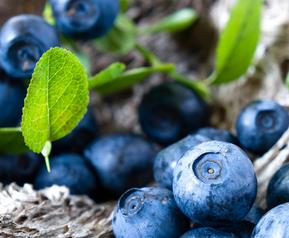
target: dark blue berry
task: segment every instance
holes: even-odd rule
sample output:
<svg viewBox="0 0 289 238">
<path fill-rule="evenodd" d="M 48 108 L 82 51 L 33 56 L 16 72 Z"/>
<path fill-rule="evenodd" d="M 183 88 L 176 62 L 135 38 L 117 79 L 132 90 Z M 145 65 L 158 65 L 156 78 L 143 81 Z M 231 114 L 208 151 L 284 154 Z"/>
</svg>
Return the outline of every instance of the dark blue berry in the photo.
<svg viewBox="0 0 289 238">
<path fill-rule="evenodd" d="M 95 191 L 99 186 L 99 185 L 95 176 L 86 163 L 85 159 L 79 155 L 73 154 L 65 154 L 54 157 L 50 160 L 51 168 L 50 174 L 44 164 L 38 173 L 35 182 L 35 188 L 40 189 L 54 185 L 60 185 L 65 186 L 69 188 L 72 194 L 84 194 L 93 196 Z"/>
<path fill-rule="evenodd" d="M 88 111 L 80 122 L 74 130 L 69 134 L 60 140 L 55 142 L 53 145 L 53 148 L 56 153 L 73 152 L 79 153 L 83 151 L 87 145 L 91 143 L 98 135 L 99 130 L 97 122 L 91 110 L 88 110 Z"/>
<path fill-rule="evenodd" d="M 249 212 L 244 219 L 244 221 L 247 221 L 251 223 L 256 225 L 264 214 L 265 212 L 264 210 L 259 207 L 255 204 L 251 207 L 251 208 Z"/>
<path fill-rule="evenodd" d="M 195 134 L 198 134 L 206 137 L 212 140 L 214 140 L 226 142 L 232 143 L 238 145 L 238 141 L 237 139 L 231 132 L 224 129 L 215 128 L 209 127 L 204 127 L 206 128 L 202 128 L 196 131 Z"/>
<path fill-rule="evenodd" d="M 272 208 L 280 204 L 284 203 L 289 202 L 289 164 L 284 164 L 274 175 L 271 179 L 268 187 L 267 194 L 267 202 L 268 208 Z"/>
<path fill-rule="evenodd" d="M 154 177 L 156 181 L 161 185 L 159 186 L 165 187 L 172 190 L 173 172 L 175 167 L 178 161 L 186 151 L 199 144 L 206 141 L 209 141 L 209 139 L 201 135 L 188 135 L 183 139 L 167 147 L 159 152 L 156 157 L 154 163 Z"/>
<path fill-rule="evenodd" d="M 206 102 L 201 99 L 194 91 L 176 82 L 172 82 L 170 83 L 164 83 L 151 89 L 143 98 L 139 108 L 139 121 L 145 134 L 153 140 L 158 143 L 167 145 L 175 142 L 197 129 L 208 124 L 210 115 L 209 108 Z"/>
<path fill-rule="evenodd" d="M 3 26 L 0 35 L 0 62 L 6 73 L 12 77 L 19 78 L 30 78 L 37 62 L 44 52 L 51 48 L 59 45 L 59 41 L 57 33 L 55 29 L 41 18 L 41 17 L 33 15 L 20 15 L 10 18 Z"/>
<path fill-rule="evenodd" d="M 266 100 L 260 100 L 251 103 L 244 108 L 240 113 L 237 120 L 236 125 L 237 135 L 240 143 L 242 147 L 257 154 L 262 154 L 268 151 L 278 140 L 287 129 L 289 124 L 289 119 L 288 112 L 281 106 L 274 101 Z"/>
<path fill-rule="evenodd" d="M 50 0 L 53 11 L 54 16 L 56 20 L 56 24 L 59 30 L 64 34 L 71 37 L 83 39 L 90 39 L 103 36 L 106 33 L 111 29 L 115 21 L 119 11 L 119 0 Z"/>
<path fill-rule="evenodd" d="M 32 183 L 37 172 L 41 164 L 42 160 L 36 154 L 32 153 L 25 153 L 27 154 L 19 155 L 1 155 L 0 158 L 0 182 L 5 184 L 9 184 L 13 182 L 15 182 L 19 185 L 23 185 L 25 183 Z"/>
<path fill-rule="evenodd" d="M 0 72 L 0 108 L 1 113 L 0 114 L 0 127 L 15 127 L 19 125 L 21 119 L 22 113 L 22 109 L 24 104 L 24 100 L 26 92 L 26 90 L 24 86 L 21 82 L 14 81 L 7 77 L 4 73 Z"/>
<path fill-rule="evenodd" d="M 252 237 L 253 238 L 287 238 L 289 233 L 288 217 L 289 211 L 289 203 L 285 203 L 283 204 L 278 206 L 272 209 L 264 215 L 256 226 L 253 232 Z"/>
<path fill-rule="evenodd" d="M 85 155 L 87 159 L 91 164 L 100 179 L 102 186 L 113 193 L 117 194 L 121 194 L 129 188 L 143 186 L 152 180 L 152 173 L 153 161 L 156 151 L 153 145 L 140 136 L 129 134 L 112 134 L 96 140 L 85 150 Z"/>
<path fill-rule="evenodd" d="M 224 225 L 231 222 L 237 222 L 242 220 L 246 216 L 254 202 L 256 197 L 257 183 L 253 165 L 249 158 L 240 148 L 233 144 L 219 141 L 210 141 L 201 144 L 186 152 L 179 161 L 174 171 L 173 190 L 176 201 L 181 210 L 194 222 L 206 226 L 213 226 Z"/>
<path fill-rule="evenodd" d="M 179 238 L 238 238 L 232 234 L 217 230 L 213 228 L 205 227 L 201 227 L 203 228 L 196 228 L 191 230 L 187 232 Z"/>
<path fill-rule="evenodd" d="M 178 237 L 182 234 L 190 227 L 187 219 L 179 210 L 174 200 L 172 192 L 164 188 L 151 188 L 131 189 L 124 193 L 119 200 L 117 205 L 114 211 L 112 224 L 114 233 L 116 238 L 147 238 L 151 237 L 158 238 L 174 238 Z"/>
</svg>

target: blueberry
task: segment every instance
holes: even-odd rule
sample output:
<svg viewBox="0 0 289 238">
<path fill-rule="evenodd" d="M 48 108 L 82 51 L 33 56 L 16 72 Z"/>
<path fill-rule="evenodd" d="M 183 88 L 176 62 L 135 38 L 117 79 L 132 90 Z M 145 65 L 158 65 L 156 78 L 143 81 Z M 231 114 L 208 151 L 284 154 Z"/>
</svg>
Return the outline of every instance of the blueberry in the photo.
<svg viewBox="0 0 289 238">
<path fill-rule="evenodd" d="M 84 117 L 73 131 L 65 137 L 60 140 L 55 142 L 53 145 L 53 149 L 54 149 L 56 153 L 71 152 L 80 153 L 84 150 L 86 146 L 92 142 L 98 135 L 99 130 L 98 125 L 91 110 L 88 110 Z"/>
<path fill-rule="evenodd" d="M 270 181 L 267 192 L 267 202 L 268 208 L 272 208 L 280 204 L 284 203 L 289 202 L 289 164 L 284 164 L 273 176 Z"/>
<path fill-rule="evenodd" d="M 17 184 L 22 186 L 25 183 L 32 183 L 42 161 L 36 154 L 32 153 L 25 153 L 27 154 L 19 155 L 1 155 L 0 158 L 0 182 L 5 184 L 9 184 L 13 182 L 16 182 Z"/>
<path fill-rule="evenodd" d="M 22 108 L 24 104 L 24 100 L 26 92 L 26 90 L 24 86 L 21 82 L 14 81 L 9 78 L 2 72 L 0 72 L 0 108 L 1 113 L 0 114 L 0 127 L 13 127 L 18 126 L 21 119 L 22 113 Z"/>
<path fill-rule="evenodd" d="M 253 232 L 252 237 L 253 238 L 287 238 L 289 233 L 288 217 L 289 211 L 289 203 L 285 203 L 285 204 L 280 205 L 272 209 L 264 215 L 256 226 Z"/>
<path fill-rule="evenodd" d="M 85 150 L 85 155 L 87 159 L 91 164 L 101 181 L 102 186 L 111 192 L 117 194 L 121 194 L 129 188 L 134 187 L 143 186 L 152 180 L 152 170 L 153 162 L 156 152 L 154 146 L 143 138 L 139 136 L 131 134 L 112 134 L 96 140 Z"/>
<path fill-rule="evenodd" d="M 11 18 L 3 25 L 0 35 L 0 62 L 3 68 L 11 77 L 20 78 L 30 78 L 34 69 L 35 65 L 43 53 L 52 47 L 59 46 L 59 40 L 56 30 L 52 26 L 47 23 L 40 17 L 33 15 L 19 15 Z"/>
<path fill-rule="evenodd" d="M 112 224 L 114 235 L 115 233 L 116 238 L 160 238 L 174 238 L 178 237 L 182 234 L 190 227 L 187 219 L 179 210 L 174 200 L 172 192 L 164 188 L 152 188 L 131 189 L 124 193 L 119 200 L 114 211 Z"/>
<path fill-rule="evenodd" d="M 206 128 L 202 128 L 196 131 L 195 133 L 206 137 L 212 140 L 214 140 L 226 142 L 232 143 L 238 145 L 238 141 L 236 137 L 230 132 L 224 129 L 215 128 L 209 127 L 204 127 Z"/>
<path fill-rule="evenodd" d="M 173 188 L 173 192 L 177 203 L 180 208 L 193 222 L 206 226 L 213 226 L 224 225 L 230 222 L 236 222 L 240 221 L 246 216 L 254 202 L 256 197 L 257 183 L 253 165 L 247 156 L 240 148 L 233 144 L 219 141 L 205 142 L 187 151 L 177 164 L 174 171 Z"/>
<path fill-rule="evenodd" d="M 274 101 L 266 100 L 258 100 L 260 101 L 255 101 L 246 106 L 240 113 L 237 120 L 236 125 L 237 135 L 240 143 L 242 147 L 257 154 L 262 154 L 268 151 L 278 140 L 287 129 L 289 124 L 289 119 L 288 112 L 281 106 Z"/>
<path fill-rule="evenodd" d="M 56 20 L 56 24 L 59 30 L 64 34 L 71 37 L 75 38 L 86 39 L 90 39 L 103 36 L 105 34 L 111 29 L 115 21 L 119 11 L 119 0 L 50 0 L 53 11 L 54 16 Z"/>
<path fill-rule="evenodd" d="M 179 238 L 238 238 L 232 234 L 217 230 L 213 228 L 205 227 L 201 227 L 203 228 L 196 228 L 191 230 L 187 232 Z"/>
<path fill-rule="evenodd" d="M 160 186 L 168 188 L 168 189 L 172 189 L 173 173 L 175 167 L 178 161 L 186 151 L 195 146 L 203 142 L 208 141 L 209 141 L 209 139 L 201 135 L 188 135 L 188 136 L 181 140 L 167 147 L 159 152 L 156 157 L 154 163 L 154 177 L 156 181 L 160 184 Z"/>
<path fill-rule="evenodd" d="M 168 83 L 164 83 L 151 89 L 143 98 L 139 108 L 139 121 L 145 134 L 157 143 L 168 145 L 177 141 L 197 129 L 208 124 L 210 112 L 209 107 L 194 91 L 176 82 L 172 82 Z"/>
<path fill-rule="evenodd" d="M 52 158 L 50 162 L 51 166 L 51 172 L 48 174 L 47 169 L 44 164 L 38 173 L 35 181 L 35 185 L 36 189 L 40 189 L 54 185 L 58 185 L 67 186 L 72 194 L 79 194 L 94 195 L 95 190 L 99 187 L 97 180 L 95 176 L 86 163 L 85 159 L 79 155 L 73 154 L 64 154 Z"/>
</svg>

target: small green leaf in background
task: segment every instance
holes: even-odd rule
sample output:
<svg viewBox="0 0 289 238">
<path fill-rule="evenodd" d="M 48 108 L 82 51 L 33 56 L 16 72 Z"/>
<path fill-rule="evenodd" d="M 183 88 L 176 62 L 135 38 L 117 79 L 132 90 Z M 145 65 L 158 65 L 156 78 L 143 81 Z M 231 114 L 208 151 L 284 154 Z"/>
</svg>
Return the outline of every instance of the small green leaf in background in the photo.
<svg viewBox="0 0 289 238">
<path fill-rule="evenodd" d="M 136 29 L 134 23 L 127 17 L 123 14 L 120 14 L 117 19 L 115 24 L 111 31 L 109 32 L 104 36 L 100 38 L 95 40 L 95 46 L 100 50 L 106 52 L 111 52 L 117 54 L 125 54 L 132 50 L 135 47 L 137 39 Z"/>
<path fill-rule="evenodd" d="M 258 44 L 259 36 L 260 38 L 261 18 L 262 0 L 239 0 L 232 11 L 231 16 L 220 38 L 217 48 L 216 63 L 216 67 L 215 71 L 209 79 L 211 83 L 216 84 L 228 83 L 238 78 L 246 72 L 252 61 Z"/>
<path fill-rule="evenodd" d="M 187 8 L 179 10 L 171 15 L 168 16 L 158 22 L 157 22 L 151 26 L 145 27 L 140 29 L 139 32 L 142 34 L 148 33 L 169 32 L 176 32 L 184 30 L 191 26 L 197 19 L 198 18 L 197 14 L 195 10 L 191 8 Z"/>
<path fill-rule="evenodd" d="M 174 70 L 175 66 L 171 64 L 165 64 L 152 67 L 143 67 L 129 70 L 125 72 L 121 72 L 122 69 L 118 69 L 115 73 L 109 72 L 111 69 L 102 71 L 99 75 L 94 76 L 90 81 L 90 89 L 94 88 L 98 93 L 105 94 L 109 94 L 121 91 L 128 88 L 132 86 L 136 83 L 142 81 L 154 73 L 159 73 L 163 72 L 168 73 Z M 118 65 L 111 65 L 112 69 L 113 68 Z M 111 76 L 107 77 L 108 71 Z"/>
<path fill-rule="evenodd" d="M 175 79 L 177 81 L 187 87 L 192 89 L 194 91 L 201 97 L 205 100 L 208 101 L 212 100 L 211 99 L 211 96 L 210 91 L 208 87 L 203 81 L 199 81 L 190 79 L 183 75 L 175 71 L 174 71 L 169 74 L 171 78 Z"/>
<path fill-rule="evenodd" d="M 128 9 L 130 4 L 130 0 L 119 0 L 119 4 L 120 6 L 121 12 L 126 12 Z"/>
<path fill-rule="evenodd" d="M 19 154 L 29 151 L 29 149 L 25 144 L 23 136 L 21 130 L 21 128 L 0 128 L 0 153 Z"/>
<path fill-rule="evenodd" d="M 44 9 L 43 13 L 43 17 L 49 24 L 54 25 L 55 25 L 55 20 L 53 14 L 52 8 L 50 4 L 50 3 L 47 2 Z"/>
<path fill-rule="evenodd" d="M 52 48 L 43 55 L 37 64 L 33 73 L 25 100 L 24 104 L 22 122 L 22 131 L 26 145 L 34 152 L 38 153 L 42 152 L 46 145 L 65 136 L 75 128 L 86 112 L 89 100 L 88 81 L 87 75 L 84 68 L 76 57 L 70 52 L 64 49 L 58 48 Z"/>
<path fill-rule="evenodd" d="M 100 72 L 94 76 L 89 80 L 89 88 L 94 88 L 101 87 L 104 85 L 114 81 L 116 77 L 120 76 L 124 71 L 126 67 L 124 64 L 120 63 L 113 63 L 108 67 Z"/>
<path fill-rule="evenodd" d="M 288 71 L 286 78 L 286 84 L 289 89 L 289 73 Z"/>
</svg>

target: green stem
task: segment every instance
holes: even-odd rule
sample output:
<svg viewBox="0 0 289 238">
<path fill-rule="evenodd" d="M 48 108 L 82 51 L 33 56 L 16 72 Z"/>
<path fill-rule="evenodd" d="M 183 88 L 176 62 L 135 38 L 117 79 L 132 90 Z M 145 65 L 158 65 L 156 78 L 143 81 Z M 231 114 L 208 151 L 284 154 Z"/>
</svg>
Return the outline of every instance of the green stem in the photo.
<svg viewBox="0 0 289 238">
<path fill-rule="evenodd" d="M 137 42 L 135 47 L 137 51 L 138 50 L 139 53 L 143 56 L 145 60 L 153 66 L 160 65 L 162 64 L 161 60 L 152 52 L 150 50 L 143 46 L 138 43 Z"/>
</svg>

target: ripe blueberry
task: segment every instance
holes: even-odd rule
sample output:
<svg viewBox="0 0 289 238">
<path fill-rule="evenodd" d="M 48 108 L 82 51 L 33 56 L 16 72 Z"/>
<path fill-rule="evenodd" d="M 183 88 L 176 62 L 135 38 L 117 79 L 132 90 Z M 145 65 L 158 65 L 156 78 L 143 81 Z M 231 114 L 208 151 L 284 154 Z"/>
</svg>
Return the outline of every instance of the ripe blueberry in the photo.
<svg viewBox="0 0 289 238">
<path fill-rule="evenodd" d="M 182 235 L 180 238 L 238 238 L 232 234 L 217 230 L 213 228 L 205 227 L 201 227 L 203 228 L 196 228 L 189 231 Z"/>
<path fill-rule="evenodd" d="M 25 153 L 27 154 L 19 155 L 1 155 L 0 162 L 0 182 L 6 184 L 13 183 L 11 182 L 16 182 L 17 184 L 22 186 L 25 183 L 32 183 L 42 161 L 36 154 L 32 153 Z"/>
<path fill-rule="evenodd" d="M 172 192 L 164 188 L 152 188 L 131 189 L 124 193 L 119 200 L 117 205 L 114 211 L 112 224 L 114 233 L 117 238 L 147 238 L 151 237 L 164 238 L 173 238 L 178 237 L 182 234 L 190 227 L 187 219 L 179 210 L 174 200 Z"/>
<path fill-rule="evenodd" d="M 70 152 L 74 152 L 79 153 L 83 151 L 87 145 L 91 143 L 98 135 L 99 130 L 98 125 L 91 110 L 88 110 L 84 117 L 73 131 L 65 137 L 60 140 L 55 142 L 53 145 L 53 149 L 54 149 L 56 153 Z"/>
<path fill-rule="evenodd" d="M 67 186 L 72 194 L 80 194 L 93 195 L 95 191 L 99 186 L 95 176 L 86 163 L 85 159 L 79 155 L 73 154 L 64 154 L 52 158 L 50 162 L 51 166 L 51 171 L 49 174 L 47 171 L 47 167 L 43 165 L 37 175 L 35 182 L 35 188 L 40 189 L 54 185 L 60 185 Z"/>
<path fill-rule="evenodd" d="M 206 141 L 209 141 L 209 139 L 201 135 L 188 135 L 183 139 L 167 147 L 159 152 L 156 157 L 154 163 L 154 177 L 156 181 L 161 185 L 159 186 L 165 187 L 172 190 L 173 172 L 175 167 L 177 163 L 182 156 L 186 151 L 199 144 Z"/>
<path fill-rule="evenodd" d="M 209 120 L 209 106 L 192 90 L 176 82 L 172 82 L 168 83 L 164 83 L 150 90 L 143 98 L 139 108 L 139 121 L 145 134 L 156 142 L 167 145 L 176 142 L 191 132 L 207 124 Z"/>
<path fill-rule="evenodd" d="M 267 192 L 267 202 L 268 208 L 272 208 L 280 204 L 284 203 L 289 202 L 289 164 L 285 164 L 275 173 L 270 181 Z"/>
<path fill-rule="evenodd" d="M 20 82 L 14 81 L 9 78 L 2 72 L 3 73 L 0 72 L 1 77 L 0 82 L 0 112 L 1 110 L 0 117 L 0 127 L 13 127 L 18 126 L 19 123 L 21 119 L 22 112 L 22 108 L 24 104 L 24 100 L 26 92 L 24 85 Z"/>
<path fill-rule="evenodd" d="M 235 144 L 238 144 L 238 140 L 237 139 L 231 132 L 224 129 L 215 128 L 209 127 L 204 127 L 206 128 L 202 128 L 196 131 L 195 134 L 198 134 L 206 137 L 212 140 L 227 142 Z"/>
<path fill-rule="evenodd" d="M 252 238 L 272 238 L 287 238 L 289 233 L 288 219 L 289 209 L 289 203 L 285 203 L 283 204 L 278 206 L 272 209 L 263 216 L 256 226 L 252 234 Z"/>
<path fill-rule="evenodd" d="M 56 24 L 59 30 L 64 34 L 71 37 L 83 39 L 90 39 L 103 36 L 106 33 L 111 29 L 115 21 L 119 11 L 119 0 L 50 0 L 53 11 L 54 16 L 56 20 Z"/>
<path fill-rule="evenodd" d="M 289 124 L 289 119 L 288 112 L 281 106 L 274 101 L 266 100 L 260 100 L 251 103 L 244 108 L 240 113 L 237 120 L 236 125 L 237 135 L 240 143 L 242 147 L 253 152 L 257 154 L 262 154 L 268 151 L 278 140 L 287 129 Z"/>
<path fill-rule="evenodd" d="M 151 181 L 152 175 L 153 160 L 156 153 L 154 146 L 143 138 L 139 136 L 130 134 L 112 134 L 96 140 L 85 150 L 85 155 L 87 159 L 91 164 L 100 179 L 102 186 L 112 193 L 120 194 L 127 190 L 128 188 L 142 186 Z"/>
<path fill-rule="evenodd" d="M 40 17 L 33 15 L 19 15 L 11 18 L 2 26 L 0 37 L 0 62 L 6 73 L 12 77 L 19 78 L 30 78 L 34 69 L 35 65 L 44 52 L 53 47 L 59 45 L 59 41 L 57 33 L 55 29 Z"/>
<path fill-rule="evenodd" d="M 181 210 L 194 222 L 206 226 L 224 225 L 230 222 L 236 222 L 240 221 L 246 216 L 254 202 L 256 197 L 257 183 L 253 165 L 245 153 L 238 147 L 230 143 L 214 141 L 205 142 L 187 151 L 177 164 L 174 171 L 173 186 L 173 192 L 177 203 Z"/>
</svg>

